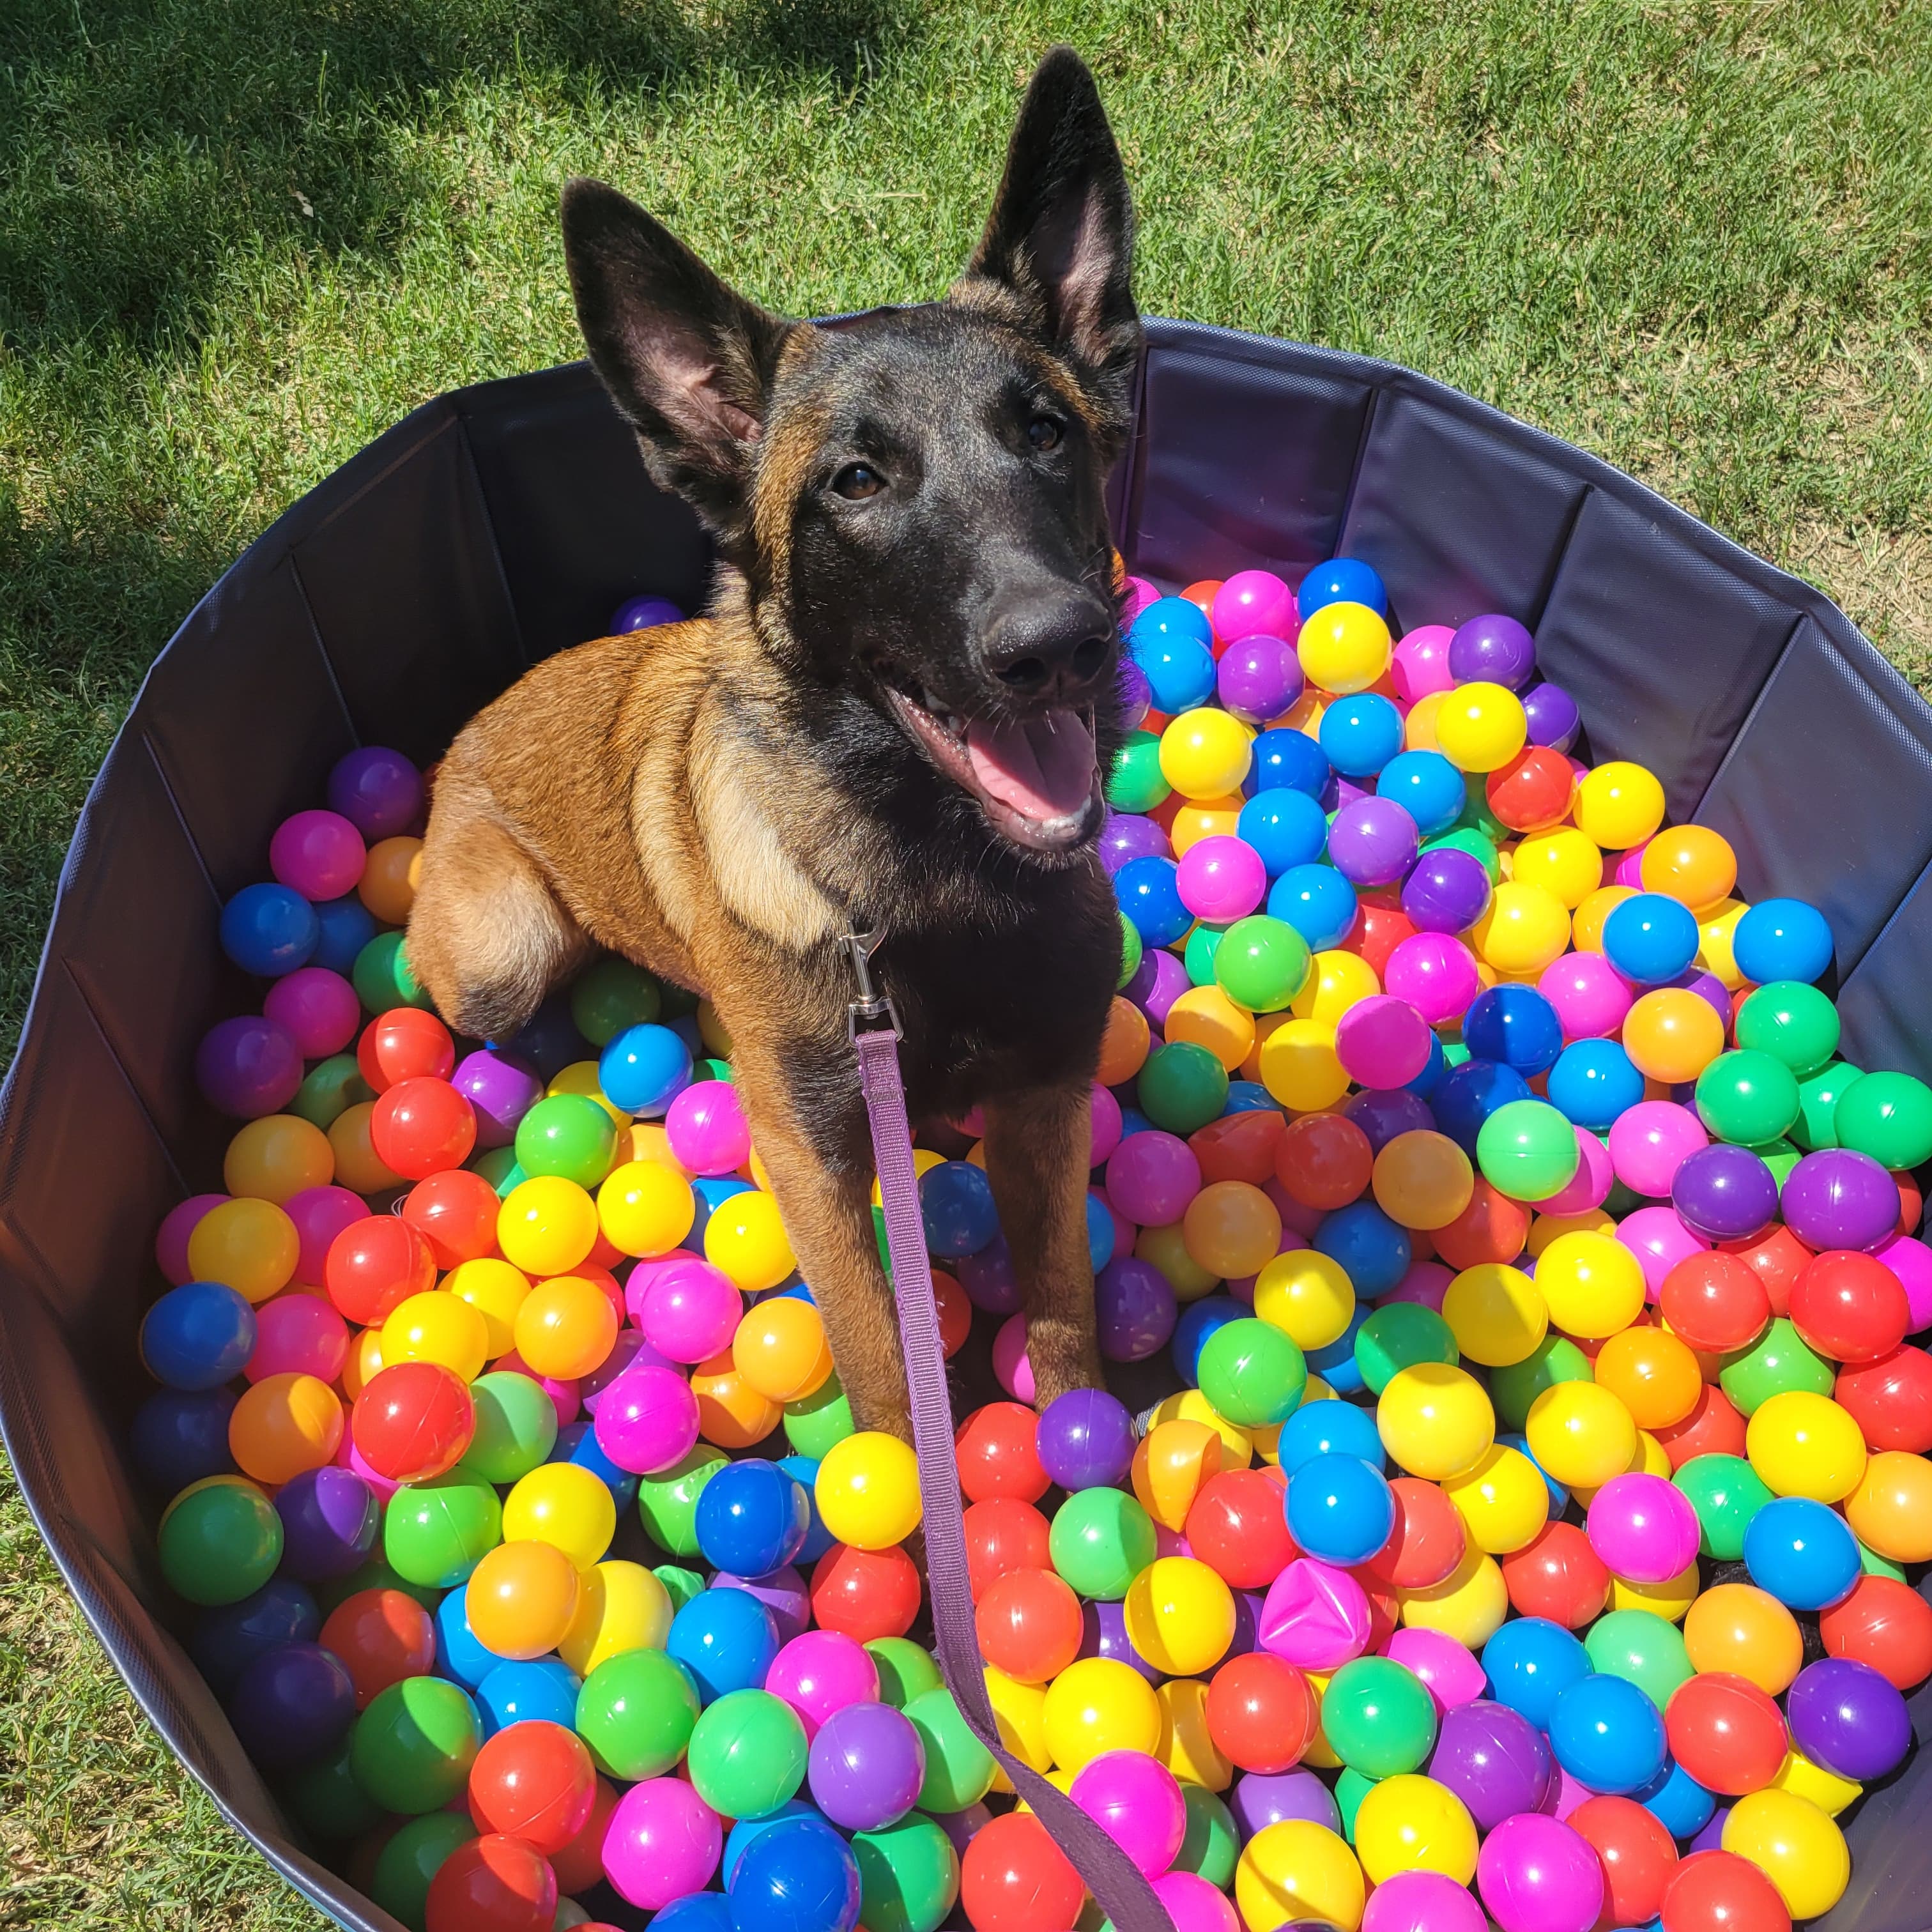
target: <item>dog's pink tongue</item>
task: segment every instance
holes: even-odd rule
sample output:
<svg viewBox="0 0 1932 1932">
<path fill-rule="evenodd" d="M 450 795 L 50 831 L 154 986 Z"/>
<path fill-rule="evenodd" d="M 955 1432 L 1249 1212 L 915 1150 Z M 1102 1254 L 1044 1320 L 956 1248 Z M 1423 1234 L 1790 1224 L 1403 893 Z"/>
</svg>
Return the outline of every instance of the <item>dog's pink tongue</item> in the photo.
<svg viewBox="0 0 1932 1932">
<path fill-rule="evenodd" d="M 968 728 L 967 746 L 973 770 L 988 793 L 1033 822 L 1063 818 L 1079 811 L 1090 795 L 1095 764 L 1094 738 L 1077 712 L 1063 707 L 1023 722 L 974 723 Z"/>
</svg>

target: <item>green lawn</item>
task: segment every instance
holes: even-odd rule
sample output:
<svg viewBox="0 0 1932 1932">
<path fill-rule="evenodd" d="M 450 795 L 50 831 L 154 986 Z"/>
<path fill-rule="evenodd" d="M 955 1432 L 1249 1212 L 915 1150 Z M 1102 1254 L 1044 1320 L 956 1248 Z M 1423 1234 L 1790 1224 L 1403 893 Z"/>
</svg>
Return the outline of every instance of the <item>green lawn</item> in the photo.
<svg viewBox="0 0 1932 1932">
<path fill-rule="evenodd" d="M 1023 76 L 1046 43 L 1071 40 L 1098 66 L 1141 198 L 1145 307 L 1389 356 L 1466 388 L 1637 472 L 1744 542 L 1819 581 L 1922 684 L 1932 664 L 1932 0 L 1792 6 L 1558 0 L 1142 0 L 1142 4 L 825 0 L 3 0 L 0 19 L 0 1051 L 16 1030 L 58 866 L 83 790 L 148 660 L 200 592 L 281 507 L 418 400 L 453 385 L 556 361 L 575 350 L 552 208 L 566 172 L 604 173 L 644 200 L 751 292 L 800 313 L 937 292 L 976 234 Z M 0 1926 L 263 1926 L 312 1922 L 172 1773 L 72 1612 L 10 1488 L 0 1503 Z"/>
</svg>

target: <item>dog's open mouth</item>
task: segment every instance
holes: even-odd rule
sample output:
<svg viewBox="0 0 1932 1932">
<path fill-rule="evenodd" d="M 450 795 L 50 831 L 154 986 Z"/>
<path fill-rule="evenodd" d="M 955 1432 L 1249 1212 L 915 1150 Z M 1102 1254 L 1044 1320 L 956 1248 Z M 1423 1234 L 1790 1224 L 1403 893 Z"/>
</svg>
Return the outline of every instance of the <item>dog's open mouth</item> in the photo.
<svg viewBox="0 0 1932 1932">
<path fill-rule="evenodd" d="M 903 724 L 940 770 L 974 797 L 993 828 L 1016 845 L 1042 852 L 1063 850 L 1079 842 L 1096 821 L 1101 790 L 1093 707 L 1054 707 L 1022 719 L 964 718 L 915 696 L 898 678 L 885 676 L 881 683 Z"/>
</svg>

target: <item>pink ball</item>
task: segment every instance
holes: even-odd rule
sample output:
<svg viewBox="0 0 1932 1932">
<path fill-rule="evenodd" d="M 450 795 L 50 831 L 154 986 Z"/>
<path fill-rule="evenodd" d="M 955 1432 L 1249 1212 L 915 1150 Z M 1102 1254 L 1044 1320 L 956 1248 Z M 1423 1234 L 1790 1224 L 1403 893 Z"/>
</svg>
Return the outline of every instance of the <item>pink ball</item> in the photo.
<svg viewBox="0 0 1932 1932">
<path fill-rule="evenodd" d="M 640 1258 L 633 1264 L 624 1283 L 625 1318 L 634 1325 L 642 1327 L 642 1311 L 645 1294 L 662 1272 L 700 1258 L 689 1250 L 676 1247 L 661 1256 Z"/>
<path fill-rule="evenodd" d="M 1143 1874 L 1151 1879 L 1168 1870 L 1180 1850 L 1186 1828 L 1186 1810 L 1178 1781 L 1159 1760 L 1139 1750 L 1118 1749 L 1101 1753 L 1080 1769 L 1068 1789 L 1073 1802 L 1122 1848 Z"/>
<path fill-rule="evenodd" d="M 1150 604 L 1158 600 L 1161 594 L 1156 585 L 1142 577 L 1130 574 L 1126 578 L 1122 596 L 1120 622 L 1123 630 L 1130 627 L 1135 619 Z"/>
<path fill-rule="evenodd" d="M 256 1308 L 256 1345 L 244 1370 L 250 1384 L 286 1372 L 304 1373 L 331 1383 L 341 1373 L 350 1342 L 347 1324 L 332 1304 L 320 1295 L 298 1288 L 286 1291 Z"/>
<path fill-rule="evenodd" d="M 1593 1133 L 1580 1126 L 1574 1129 L 1580 1151 L 1579 1166 L 1570 1182 L 1556 1195 L 1537 1203 L 1538 1212 L 1546 1215 L 1564 1216 L 1582 1214 L 1600 1206 L 1608 1197 L 1616 1178 L 1611 1155 L 1604 1144 Z"/>
<path fill-rule="evenodd" d="M 877 1664 L 863 1646 L 849 1636 L 832 1630 L 812 1630 L 794 1636 L 782 1647 L 770 1665 L 764 1688 L 791 1706 L 800 1714 L 809 1742 L 822 1724 L 837 1711 L 851 1705 L 878 1702 L 880 1688 Z"/>
<path fill-rule="evenodd" d="M 1408 1002 L 1431 1027 L 1460 1018 L 1482 988 L 1475 956 L 1460 940 L 1450 934 L 1423 931 L 1400 941 L 1388 956 L 1384 976 L 1386 992 Z"/>
<path fill-rule="evenodd" d="M 1390 669 L 1390 680 L 1398 697 L 1410 705 L 1426 695 L 1454 688 L 1455 680 L 1448 665 L 1449 646 L 1455 632 L 1451 626 L 1433 624 L 1419 626 L 1406 633 L 1393 649 Z"/>
<path fill-rule="evenodd" d="M 1641 876 L 1641 860 L 1649 842 L 1647 839 L 1642 844 L 1630 849 L 1622 855 L 1617 866 L 1612 883 L 1640 892 L 1645 890 Z"/>
<path fill-rule="evenodd" d="M 1428 1689 L 1439 1713 L 1483 1697 L 1488 1684 L 1483 1666 L 1465 1645 L 1439 1631 L 1405 1627 L 1396 1630 L 1384 1648 L 1384 1654 L 1407 1667 Z"/>
<path fill-rule="evenodd" d="M 352 1430 L 345 1426 L 335 1459 L 336 1464 L 349 1469 L 364 1480 L 370 1486 L 380 1502 L 386 1504 L 401 1486 L 398 1482 L 377 1473 L 364 1460 L 354 1445 Z"/>
<path fill-rule="evenodd" d="M 686 1087 L 671 1102 L 664 1117 L 665 1131 L 672 1153 L 680 1165 L 692 1174 L 713 1178 L 731 1174 L 746 1164 L 751 1150 L 751 1136 L 736 1087 L 728 1080 L 704 1080 Z"/>
<path fill-rule="evenodd" d="M 1281 1215 L 1284 1227 L 1311 1240 L 1325 1218 L 1325 1210 L 1296 1202 L 1276 1178 L 1271 1176 L 1262 1184 L 1263 1190 Z"/>
<path fill-rule="evenodd" d="M 1637 1256 L 1644 1272 L 1648 1300 L 1658 1301 L 1664 1279 L 1678 1262 L 1715 1245 L 1690 1230 L 1670 1207 L 1659 1204 L 1637 1209 L 1625 1216 L 1616 1229 L 1616 1238 Z"/>
<path fill-rule="evenodd" d="M 1153 1891 L 1174 1923 L 1174 1932 L 1240 1932 L 1240 1922 L 1232 1901 L 1209 1880 L 1197 1874 L 1184 1871 L 1170 1871 L 1154 1880 Z"/>
<path fill-rule="evenodd" d="M 1689 1108 L 1668 1101 L 1644 1101 L 1628 1108 L 1610 1126 L 1608 1144 L 1616 1177 L 1636 1193 L 1655 1199 L 1668 1198 L 1676 1169 L 1689 1155 L 1709 1144 L 1709 1137 L 1696 1114 Z"/>
<path fill-rule="evenodd" d="M 1120 1143 L 1124 1122 L 1120 1105 L 1112 1092 L 1096 1082 L 1090 1091 L 1090 1168 L 1102 1166 L 1110 1157 Z"/>
<path fill-rule="evenodd" d="M 278 880 L 316 903 L 336 899 L 353 890 L 362 876 L 367 850 L 362 835 L 348 819 L 332 811 L 314 809 L 299 812 L 283 822 L 272 836 L 269 850 L 270 868 Z"/>
<path fill-rule="evenodd" d="M 1592 1846 L 1568 1826 L 1540 1814 L 1526 1812 L 1505 1820 L 1491 1832 L 1478 1854 L 1478 1882 L 1483 1903 L 1502 1932 L 1592 1932 L 1602 1910 L 1606 1885 L 1602 1867 Z"/>
<path fill-rule="evenodd" d="M 356 1037 L 361 1021 L 361 1004 L 351 982 L 342 975 L 326 968 L 306 965 L 273 982 L 263 1000 L 263 1014 L 286 1028 L 307 1060 L 325 1058 L 344 1051 Z"/>
<path fill-rule="evenodd" d="M 1175 884 L 1183 904 L 1197 918 L 1216 923 L 1232 922 L 1250 914 L 1260 904 L 1268 888 L 1265 868 L 1258 852 L 1241 839 L 1231 835 L 1214 835 L 1198 840 L 1179 859 Z"/>
<path fill-rule="evenodd" d="M 298 1191 L 283 1203 L 284 1210 L 294 1223 L 298 1238 L 298 1250 L 293 1280 L 302 1286 L 319 1288 L 324 1284 L 326 1253 L 337 1236 L 352 1224 L 368 1217 L 370 1209 L 360 1196 L 343 1186 L 333 1184 Z"/>
<path fill-rule="evenodd" d="M 1660 1583 L 1679 1574 L 1698 1555 L 1700 1522 L 1689 1498 L 1670 1481 L 1659 1475 L 1636 1472 L 1614 1477 L 1597 1491 L 1588 1508 L 1586 1534 L 1595 1552 L 1614 1575 L 1636 1583 Z"/>
<path fill-rule="evenodd" d="M 1554 961 L 1538 978 L 1538 988 L 1556 1009 L 1566 1042 L 1581 1039 L 1608 1037 L 1617 1033 L 1634 1000 L 1633 989 L 1602 954 L 1588 952 L 1571 952 Z"/>
<path fill-rule="evenodd" d="M 692 1365 L 704 1362 L 730 1346 L 746 1310 L 742 1294 L 722 1270 L 696 1256 L 688 1256 L 672 1266 L 654 1270 L 637 1303 L 636 1318 L 646 1339 L 670 1360 Z"/>
<path fill-rule="evenodd" d="M 1342 1014 L 1336 1028 L 1336 1052 L 1343 1070 L 1364 1088 L 1385 1090 L 1402 1087 L 1419 1076 L 1428 1065 L 1434 1040 L 1428 1022 L 1407 1000 L 1384 993 L 1360 1000 Z"/>
<path fill-rule="evenodd" d="M 1185 1141 L 1160 1130 L 1147 1130 L 1123 1140 L 1108 1162 L 1106 1179 L 1109 1198 L 1128 1219 L 1140 1226 L 1164 1226 L 1179 1220 L 1202 1184 L 1198 1160 Z"/>
<path fill-rule="evenodd" d="M 1438 1262 L 1413 1262 L 1395 1288 L 1378 1300 L 1378 1306 L 1393 1302 L 1413 1302 L 1440 1313 L 1447 1290 L 1454 1278 L 1451 1270 Z"/>
<path fill-rule="evenodd" d="M 155 1235 L 154 1252 L 157 1266 L 170 1284 L 178 1287 L 194 1278 L 186 1256 L 189 1236 L 204 1215 L 230 1198 L 223 1192 L 197 1194 L 178 1204 L 164 1217 Z M 362 1215 L 368 1210 L 358 1201 Z"/>
<path fill-rule="evenodd" d="M 992 1347 L 992 1360 L 995 1376 L 1006 1394 L 1014 1400 L 1030 1405 L 1034 1402 L 1036 1392 L 1033 1372 L 1026 1354 L 1027 1324 L 1024 1312 L 1010 1315 L 995 1332 Z"/>
<path fill-rule="evenodd" d="M 632 1367 L 651 1367 L 676 1372 L 675 1365 L 635 1328 L 621 1326 L 604 1360 L 578 1379 L 578 1393 L 585 1410 L 594 1417 L 599 1411 L 604 1396 Z M 620 1295 L 614 1298 L 619 1322 L 622 1322 L 624 1312 Z"/>
<path fill-rule="evenodd" d="M 603 1393 L 596 1409 L 593 1427 L 598 1448 L 621 1469 L 641 1475 L 654 1474 L 670 1466 L 689 1452 L 698 1440 L 700 1424 L 698 1402 L 688 1382 L 674 1370 L 648 1365 L 629 1366 Z"/>
<path fill-rule="evenodd" d="M 1272 1584 L 1265 1598 L 1257 1630 L 1259 1646 L 1304 1669 L 1332 1670 L 1365 1652 L 1371 1632 L 1370 1609 L 1361 1586 L 1350 1573 L 1305 1556 L 1292 1561 Z"/>
<path fill-rule="evenodd" d="M 1558 1765 L 1556 1778 L 1551 1781 L 1539 1810 L 1560 1821 L 1566 1821 L 1578 1808 L 1598 1794 L 1581 1784 Z"/>
<path fill-rule="evenodd" d="M 1911 1237 L 1895 1235 L 1873 1252 L 1875 1257 L 1898 1276 L 1907 1295 L 1910 1321 L 1907 1334 L 1916 1335 L 1932 1324 L 1932 1251 L 1923 1241 Z"/>
<path fill-rule="evenodd" d="M 1212 599 L 1209 615 L 1215 639 L 1221 645 L 1262 632 L 1278 637 L 1292 644 L 1298 634 L 1299 615 L 1294 593 L 1279 576 L 1264 569 L 1240 570 L 1224 580 Z"/>
<path fill-rule="evenodd" d="M 722 1820 L 683 1779 L 665 1775 L 633 1786 L 619 1801 L 610 1818 L 602 1847 L 604 1871 L 614 1888 L 631 1904 L 652 1912 L 705 1888 L 718 1867 L 724 1840 Z"/>
<path fill-rule="evenodd" d="M 1376 1888 L 1368 1900 L 1360 1932 L 1488 1932 L 1488 1919 L 1468 1889 L 1439 1872 L 1416 1870 L 1396 1874 Z"/>
</svg>

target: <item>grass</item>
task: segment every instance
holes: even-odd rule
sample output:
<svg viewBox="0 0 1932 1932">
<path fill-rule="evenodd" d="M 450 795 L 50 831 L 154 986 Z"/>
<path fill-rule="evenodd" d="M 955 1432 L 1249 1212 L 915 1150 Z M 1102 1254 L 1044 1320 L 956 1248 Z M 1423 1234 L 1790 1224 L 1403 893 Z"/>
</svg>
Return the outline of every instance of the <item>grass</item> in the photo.
<svg viewBox="0 0 1932 1932">
<path fill-rule="evenodd" d="M 16 1032 L 59 862 L 82 793 L 147 662 L 198 595 L 280 508 L 416 402 L 443 388 L 574 353 L 552 208 L 566 172 L 604 173 L 643 198 L 749 291 L 805 314 L 935 293 L 977 230 L 1019 83 L 1042 46 L 1069 38 L 1097 65 L 1141 195 L 1145 307 L 1392 356 L 1474 392 L 1636 471 L 1745 543 L 1821 583 L 1922 686 L 1932 664 L 1932 0 L 1811 0 L 1804 6 L 1637 0 L 0 0 L 0 1051 Z M 282 1925 L 307 1919 L 170 1766 L 86 1636 L 10 1489 L 0 1491 L 0 1926 Z"/>
</svg>

